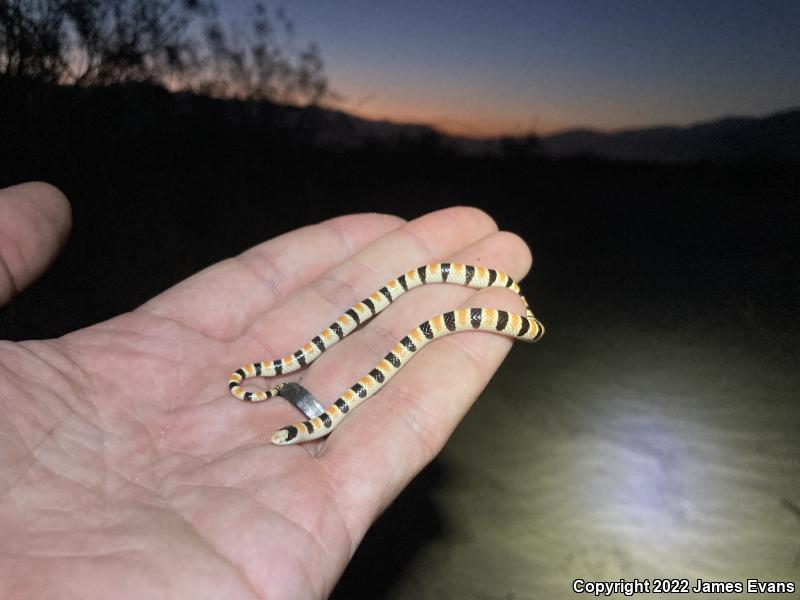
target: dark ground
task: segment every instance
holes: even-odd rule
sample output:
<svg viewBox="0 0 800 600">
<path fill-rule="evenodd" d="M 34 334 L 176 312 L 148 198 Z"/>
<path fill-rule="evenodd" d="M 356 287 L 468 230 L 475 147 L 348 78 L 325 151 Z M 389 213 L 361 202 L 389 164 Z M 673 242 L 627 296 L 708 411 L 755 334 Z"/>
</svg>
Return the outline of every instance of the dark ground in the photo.
<svg viewBox="0 0 800 600">
<path fill-rule="evenodd" d="M 687 331 L 745 348 L 753 356 L 796 368 L 798 334 L 800 166 L 762 163 L 671 165 L 616 163 L 591 159 L 461 158 L 442 149 L 433 139 L 339 152 L 315 149 L 305 142 L 309 133 L 275 127 L 265 115 L 240 104 L 171 95 L 149 88 L 85 91 L 30 88 L 0 84 L 0 187 L 32 179 L 45 180 L 59 187 L 73 203 L 74 230 L 61 256 L 44 277 L 0 311 L 0 331 L 6 339 L 53 337 L 129 310 L 201 268 L 285 231 L 336 215 L 360 211 L 390 212 L 408 218 L 457 203 L 486 209 L 500 225 L 521 235 L 533 246 L 537 265 L 525 285 L 528 297 L 549 329 L 592 321 L 611 329 L 619 324 L 629 330 Z M 428 494 L 447 473 L 437 461 L 412 484 L 369 533 L 334 595 L 338 598 L 378 597 L 398 579 L 418 548 L 440 530 Z M 407 527 L 410 520 L 425 527 Z"/>
</svg>

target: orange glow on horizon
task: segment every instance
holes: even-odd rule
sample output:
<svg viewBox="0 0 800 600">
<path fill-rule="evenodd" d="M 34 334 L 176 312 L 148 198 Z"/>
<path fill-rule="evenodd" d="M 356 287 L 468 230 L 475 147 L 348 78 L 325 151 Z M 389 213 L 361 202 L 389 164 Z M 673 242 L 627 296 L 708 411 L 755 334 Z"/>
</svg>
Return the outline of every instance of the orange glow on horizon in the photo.
<svg viewBox="0 0 800 600">
<path fill-rule="evenodd" d="M 447 135 L 481 138 L 493 138 L 506 135 L 517 136 L 533 135 L 542 136 L 572 128 L 585 121 L 585 115 L 576 114 L 573 106 L 554 105 L 546 98 L 536 102 L 486 86 L 467 92 L 462 88 L 460 80 L 442 81 L 426 79 L 386 78 L 384 73 L 341 68 L 330 74 L 340 101 L 334 101 L 334 107 L 358 117 L 373 120 L 384 120 L 399 124 L 427 125 Z"/>
<path fill-rule="evenodd" d="M 399 124 L 420 125 L 427 125 L 445 134 L 457 136 L 480 138 L 489 138 L 507 135 L 519 136 L 531 134 L 545 135 L 569 128 L 569 123 L 561 120 L 540 118 L 532 119 L 526 125 L 522 119 L 485 114 L 460 114 L 452 113 L 444 115 L 434 110 L 427 111 L 423 109 L 415 111 L 377 107 L 359 108 L 341 107 L 344 111 L 361 118 L 372 120 L 384 120 Z"/>
<path fill-rule="evenodd" d="M 445 134 L 477 138 L 489 138 L 507 135 L 522 136 L 531 134 L 542 136 L 574 127 L 579 121 L 576 115 L 569 114 L 565 111 L 549 107 L 537 109 L 499 100 L 492 94 L 479 94 L 466 98 L 453 91 L 444 92 L 431 97 L 430 93 L 413 91 L 407 89 L 387 90 L 392 96 L 376 97 L 359 89 L 359 85 L 352 85 L 354 92 L 346 94 L 344 100 L 334 107 L 357 117 L 372 120 L 384 120 L 399 124 L 428 125 Z"/>
</svg>

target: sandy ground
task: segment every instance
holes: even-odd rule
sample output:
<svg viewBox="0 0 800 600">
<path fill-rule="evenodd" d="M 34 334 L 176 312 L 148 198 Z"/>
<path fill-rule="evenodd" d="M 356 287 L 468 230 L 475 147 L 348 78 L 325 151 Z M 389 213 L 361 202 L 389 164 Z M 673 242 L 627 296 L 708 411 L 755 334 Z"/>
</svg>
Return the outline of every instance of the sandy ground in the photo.
<svg viewBox="0 0 800 600">
<path fill-rule="evenodd" d="M 795 371 L 797 355 L 760 351 L 748 344 L 691 330 L 598 325 L 589 318 L 551 326 L 540 345 L 518 345 L 432 468 L 440 474 L 428 490 L 431 504 L 419 518 L 435 524 L 435 532 L 417 546 L 384 594 L 390 598 L 442 598 L 509 599 L 589 597 L 572 591 L 573 580 L 602 581 L 663 578 L 688 579 L 691 588 L 698 580 L 742 582 L 749 578 L 800 583 L 800 377 Z M 656 597 L 723 597 L 717 594 L 651 594 Z M 415 519 L 415 514 L 393 514 L 388 519 Z"/>
</svg>

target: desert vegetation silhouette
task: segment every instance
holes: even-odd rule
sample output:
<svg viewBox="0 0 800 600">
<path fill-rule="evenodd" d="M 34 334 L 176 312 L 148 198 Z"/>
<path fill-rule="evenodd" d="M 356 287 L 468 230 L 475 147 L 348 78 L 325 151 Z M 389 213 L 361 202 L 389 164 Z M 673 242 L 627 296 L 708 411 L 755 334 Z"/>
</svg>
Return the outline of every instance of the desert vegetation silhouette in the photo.
<svg viewBox="0 0 800 600">
<path fill-rule="evenodd" d="M 298 44 L 294 24 L 282 8 L 271 10 L 259 1 L 251 5 L 245 23 L 221 20 L 218 4 L 211 0 L 0 0 L 0 78 L 64 85 L 97 86 L 131 83 L 158 84 L 174 91 L 190 91 L 214 97 L 252 99 L 313 106 L 331 95 L 319 47 L 314 43 Z"/>
</svg>

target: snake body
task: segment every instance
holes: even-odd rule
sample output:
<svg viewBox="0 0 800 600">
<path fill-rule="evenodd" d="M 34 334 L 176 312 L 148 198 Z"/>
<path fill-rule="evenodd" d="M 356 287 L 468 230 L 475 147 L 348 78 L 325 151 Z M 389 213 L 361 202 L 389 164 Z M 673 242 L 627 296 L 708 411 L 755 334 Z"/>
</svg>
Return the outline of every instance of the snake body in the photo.
<svg viewBox="0 0 800 600">
<path fill-rule="evenodd" d="M 282 358 L 245 365 L 231 374 L 228 384 L 231 392 L 238 399 L 257 403 L 279 394 L 282 384 L 265 391 L 246 391 L 241 386 L 244 380 L 254 377 L 269 377 L 289 373 L 307 365 L 362 324 L 380 312 L 406 291 L 430 283 L 455 283 L 474 288 L 505 287 L 520 295 L 526 307 L 526 316 L 491 308 L 462 308 L 436 316 L 422 323 L 396 344 L 377 366 L 348 389 L 318 417 L 283 427 L 272 435 L 271 440 L 276 445 L 288 445 L 323 437 L 336 427 L 350 412 L 385 385 L 416 352 L 432 340 L 458 331 L 485 330 L 530 342 L 540 340 L 545 328 L 534 316 L 516 282 L 504 272 L 489 268 L 445 262 L 425 265 L 400 276 L 349 309 L 327 328 L 295 352 Z"/>
</svg>

